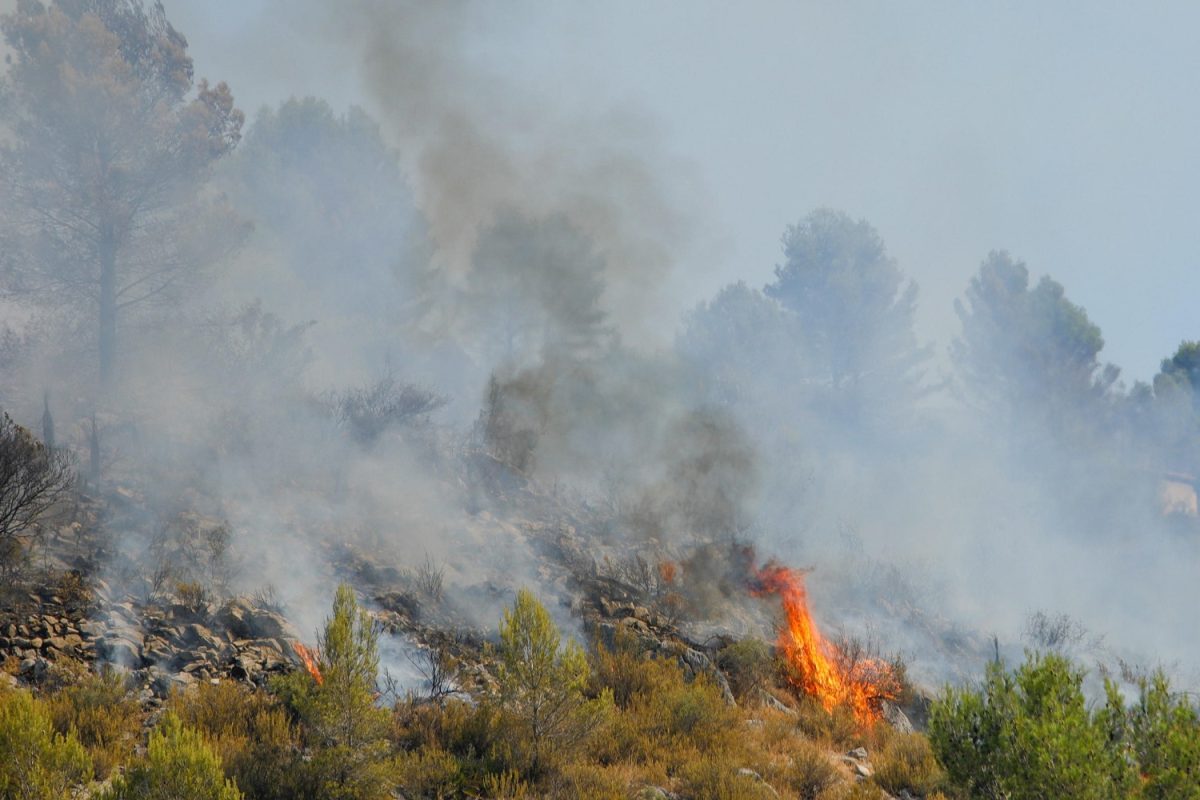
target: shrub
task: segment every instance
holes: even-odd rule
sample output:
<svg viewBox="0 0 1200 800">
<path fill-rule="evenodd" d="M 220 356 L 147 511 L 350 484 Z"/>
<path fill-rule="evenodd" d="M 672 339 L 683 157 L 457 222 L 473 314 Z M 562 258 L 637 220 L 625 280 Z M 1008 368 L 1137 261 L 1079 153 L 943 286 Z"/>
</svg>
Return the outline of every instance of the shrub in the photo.
<svg viewBox="0 0 1200 800">
<path fill-rule="evenodd" d="M 894 735 L 873 760 L 875 782 L 892 794 L 897 794 L 903 790 L 919 796 L 927 795 L 940 785 L 942 775 L 928 740 L 920 734 L 911 733 Z"/>
<path fill-rule="evenodd" d="M 307 792 L 306 775 L 301 761 L 296 732 L 278 701 L 262 692 L 250 691 L 236 683 L 222 682 L 214 685 L 203 683 L 171 696 L 170 707 L 186 725 L 203 733 L 223 763 L 226 773 L 248 797 L 258 800 L 282 800 L 303 795 Z"/>
<path fill-rule="evenodd" d="M 319 642 L 321 683 L 317 684 L 307 673 L 295 672 L 287 680 L 277 684 L 301 720 L 303 733 L 311 749 L 310 774 L 313 778 L 313 797 L 345 800 L 372 800 L 390 797 L 396 770 L 387 736 L 391 727 L 389 712 L 374 706 L 378 673 L 378 634 L 368 613 L 359 607 L 352 589 L 343 583 L 336 591 L 332 612 Z"/>
<path fill-rule="evenodd" d="M 553 780 L 548 795 L 555 800 L 624 800 L 628 797 L 627 782 L 617 770 L 583 762 L 567 765 Z"/>
<path fill-rule="evenodd" d="M 453 755 L 435 746 L 428 746 L 412 752 L 403 754 L 398 758 L 398 782 L 408 796 L 427 798 L 438 800 L 455 796 L 462 783 L 462 777 L 460 765 Z"/>
<path fill-rule="evenodd" d="M 53 449 L 36 440 L 30 432 L 13 421 L 6 413 L 0 412 L 0 579 L 11 580 L 25 550 L 22 540 L 42 516 L 69 491 L 75 480 L 69 453 L 65 450 Z"/>
<path fill-rule="evenodd" d="M 786 784 L 803 800 L 814 800 L 825 790 L 839 782 L 840 774 L 837 768 L 831 761 L 827 752 L 822 748 L 810 742 L 800 741 L 791 752 L 792 763 L 785 773 Z"/>
<path fill-rule="evenodd" d="M 718 655 L 717 664 L 726 674 L 735 697 L 740 701 L 749 698 L 754 702 L 758 702 L 757 693 L 765 687 L 775 670 L 774 659 L 771 647 L 761 640 L 747 638 L 731 644 L 722 649 Z"/>
<path fill-rule="evenodd" d="M 1049 797 L 1062 798 L 1105 798 L 1125 795 L 1135 777 L 1118 740 L 1111 735 L 1111 720 L 1120 717 L 1118 694 L 1110 691 L 1110 710 L 1094 715 L 1088 711 L 1081 688 L 1083 674 L 1060 655 L 1033 655 L 1013 674 L 993 664 L 982 689 L 950 689 L 931 707 L 929 735 L 932 748 L 953 782 L 973 796 L 1010 798 L 1017 800 Z"/>
<path fill-rule="evenodd" d="M 101 800 L 242 800 L 243 796 L 234 783 L 226 778 L 219 758 L 205 742 L 199 732 L 185 727 L 176 715 L 167 712 L 150 736 L 146 756 L 137 762 L 122 776 L 115 779 L 108 790 L 100 794 Z"/>
<path fill-rule="evenodd" d="M 1121 699 L 1112 686 L 1109 690 L 1110 696 L 1106 719 L 1111 735 L 1121 734 L 1128 741 L 1136 759 L 1143 782 L 1142 795 L 1153 800 L 1197 800 L 1200 796 L 1200 716 L 1184 697 L 1171 695 L 1167 678 L 1160 672 L 1151 677 L 1140 681 L 1140 696 L 1136 703 L 1118 717 L 1112 712 L 1121 706 Z"/>
<path fill-rule="evenodd" d="M 99 674 L 91 673 L 86 666 L 77 662 L 61 662 L 55 665 L 55 682 L 62 682 L 64 687 L 46 696 L 45 703 L 57 732 L 65 736 L 73 732 L 76 739 L 87 749 L 92 761 L 95 778 L 105 780 L 112 770 L 130 756 L 140 737 L 143 716 L 137 700 L 129 690 L 125 678 L 111 669 L 106 669 Z"/>
<path fill-rule="evenodd" d="M 84 783 L 91 774 L 92 767 L 85 748 L 70 734 L 55 734 L 49 710 L 26 691 L 0 692 L 0 797 L 24 800 L 59 800 L 70 795 L 72 789 Z"/>
<path fill-rule="evenodd" d="M 581 648 L 573 642 L 561 647 L 561 635 L 544 606 L 527 590 L 521 589 L 512 609 L 506 611 L 500 627 L 500 661 L 498 675 L 503 707 L 510 716 L 513 727 L 511 744 L 529 776 L 537 776 L 556 760 L 568 755 L 589 737 L 605 719 L 612 704 L 611 693 L 589 701 L 584 694 L 589 675 L 588 663 Z"/>
<path fill-rule="evenodd" d="M 707 756 L 685 765 L 680 774 L 683 786 L 683 794 L 691 800 L 774 800 L 779 796 L 768 784 L 752 775 L 740 771 L 730 763 L 711 756 Z"/>
</svg>

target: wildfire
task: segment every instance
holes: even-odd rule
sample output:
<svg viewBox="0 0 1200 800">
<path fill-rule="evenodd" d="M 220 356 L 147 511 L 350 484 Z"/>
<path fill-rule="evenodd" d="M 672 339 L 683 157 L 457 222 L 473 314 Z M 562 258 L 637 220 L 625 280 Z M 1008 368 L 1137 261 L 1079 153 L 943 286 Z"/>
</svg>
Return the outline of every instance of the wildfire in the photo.
<svg viewBox="0 0 1200 800">
<path fill-rule="evenodd" d="M 299 642 L 293 642 L 292 646 L 305 668 L 315 681 L 319 685 L 323 684 L 323 677 L 318 665 L 318 651 L 314 648 L 310 648 Z"/>
<path fill-rule="evenodd" d="M 787 625 L 780 631 L 777 646 L 794 669 L 788 679 L 798 688 L 818 699 L 828 712 L 843 704 L 849 706 L 860 724 L 869 725 L 879 719 L 881 700 L 895 699 L 897 692 L 896 680 L 890 665 L 877 659 L 849 659 L 832 643 L 822 637 L 809 612 L 803 573 L 770 561 L 757 572 L 752 591 L 755 595 L 780 595 Z"/>
</svg>

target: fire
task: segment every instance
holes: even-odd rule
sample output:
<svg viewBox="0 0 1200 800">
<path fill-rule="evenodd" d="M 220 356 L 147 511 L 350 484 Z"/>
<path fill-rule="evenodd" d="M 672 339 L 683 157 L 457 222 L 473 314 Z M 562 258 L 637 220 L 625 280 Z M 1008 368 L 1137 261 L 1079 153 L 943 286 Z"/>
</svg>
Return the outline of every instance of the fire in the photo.
<svg viewBox="0 0 1200 800">
<path fill-rule="evenodd" d="M 756 573 L 756 581 L 752 590 L 755 595 L 780 595 L 787 625 L 780 631 L 777 646 L 794 670 L 789 679 L 796 687 L 819 700 L 828 712 L 843 704 L 850 707 L 858 721 L 866 726 L 879 719 L 881 701 L 897 697 L 896 679 L 890 665 L 877 659 L 858 659 L 852 663 L 833 643 L 823 638 L 809 612 L 803 573 L 773 562 L 769 562 Z"/>
<path fill-rule="evenodd" d="M 323 677 L 318 665 L 319 654 L 315 648 L 310 648 L 299 642 L 293 642 L 292 647 L 300 659 L 303 665 L 318 685 L 323 684 Z"/>
</svg>

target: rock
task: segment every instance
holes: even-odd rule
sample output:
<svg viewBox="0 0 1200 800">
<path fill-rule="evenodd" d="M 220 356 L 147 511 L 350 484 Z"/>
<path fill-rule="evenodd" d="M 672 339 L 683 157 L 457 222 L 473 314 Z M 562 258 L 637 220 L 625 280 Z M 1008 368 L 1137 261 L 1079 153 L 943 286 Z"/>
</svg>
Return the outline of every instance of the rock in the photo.
<svg viewBox="0 0 1200 800">
<path fill-rule="evenodd" d="M 866 760 L 868 757 L 868 751 L 863 747 L 857 747 L 847 752 L 846 755 L 851 758 L 857 760 Z"/>
<path fill-rule="evenodd" d="M 914 727 L 903 711 L 896 705 L 890 701 L 884 700 L 881 706 L 882 718 L 897 731 L 901 733 L 910 733 L 914 732 Z"/>
<path fill-rule="evenodd" d="M 765 781 L 759 773 L 749 768 L 744 767 L 737 770 L 737 774 L 742 777 L 746 777 L 751 779 L 760 784 L 772 794 L 772 796 L 779 797 L 778 793 L 768 784 Z"/>
<path fill-rule="evenodd" d="M 36 682 L 41 680 L 45 675 L 49 667 L 49 663 L 46 659 L 39 657 L 27 657 L 20 662 L 19 669 L 19 674 L 28 680 Z"/>
<path fill-rule="evenodd" d="M 763 704 L 767 707 L 793 717 L 798 716 L 798 711 L 785 704 L 765 689 L 760 689 L 760 697 Z"/>
<path fill-rule="evenodd" d="M 856 776 L 866 779 L 871 777 L 873 773 L 872 769 L 869 765 L 859 761 L 855 761 L 852 766 L 852 768 Z"/>
<path fill-rule="evenodd" d="M 645 786 L 636 796 L 637 800 L 679 800 L 679 796 L 661 787 L 655 786 Z"/>
</svg>

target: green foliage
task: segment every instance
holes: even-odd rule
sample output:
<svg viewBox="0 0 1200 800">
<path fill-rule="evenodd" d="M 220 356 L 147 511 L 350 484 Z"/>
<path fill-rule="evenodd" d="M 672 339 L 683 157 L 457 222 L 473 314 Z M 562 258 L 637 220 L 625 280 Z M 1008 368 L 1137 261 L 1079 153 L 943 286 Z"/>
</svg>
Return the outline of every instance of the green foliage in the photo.
<svg viewBox="0 0 1200 800">
<path fill-rule="evenodd" d="M 1121 708 L 1121 699 L 1110 685 L 1107 715 L 1113 735 L 1122 734 L 1131 748 L 1142 778 L 1142 796 L 1152 800 L 1197 800 L 1200 796 L 1200 716 L 1184 697 L 1171 694 L 1168 682 L 1161 672 L 1140 682 L 1140 698 L 1119 717 L 1113 710 Z"/>
<path fill-rule="evenodd" d="M 375 706 L 378 665 L 378 635 L 370 615 L 359 606 L 351 587 L 343 583 L 337 588 L 332 610 L 320 639 L 320 669 L 323 680 L 318 686 L 308 674 L 296 673 L 291 682 L 282 684 L 301 722 L 305 739 L 312 752 L 308 767 L 313 781 L 313 796 L 333 800 L 375 800 L 389 797 L 395 781 L 396 768 L 387 736 L 391 728 L 390 713 Z"/>
<path fill-rule="evenodd" d="M 739 771 L 736 766 L 727 760 L 714 755 L 710 755 L 686 765 L 681 776 L 685 796 L 694 800 L 775 800 L 778 796 L 775 791 L 759 778 Z"/>
<path fill-rule="evenodd" d="M 832 387 L 831 410 L 851 421 L 867 421 L 902 397 L 913 399 L 920 393 L 921 365 L 929 356 L 928 348 L 918 347 L 913 329 L 918 287 L 906 279 L 886 250 L 880 235 L 864 220 L 854 220 L 843 212 L 820 208 L 786 230 L 782 241 L 786 262 L 775 269 L 775 281 L 763 291 L 795 314 L 812 379 Z"/>
<path fill-rule="evenodd" d="M 206 743 L 200 733 L 184 726 L 177 716 L 167 712 L 150 736 L 146 756 L 133 764 L 125 773 L 114 780 L 110 788 L 100 794 L 100 800 L 242 800 L 243 796 L 234 782 L 225 778 L 220 759 Z"/>
<path fill-rule="evenodd" d="M 251 691 L 236 683 L 223 682 L 216 684 L 201 683 L 171 698 L 170 708 L 187 726 L 200 730 L 221 759 L 226 773 L 251 800 L 288 800 L 308 793 L 307 777 L 299 748 L 298 734 L 278 700 L 262 692 Z"/>
<path fill-rule="evenodd" d="M 1031 290 L 1027 266 L 1004 252 L 992 252 L 982 264 L 978 274 L 971 279 L 964 302 L 955 303 L 962 326 L 961 336 L 951 344 L 951 354 L 966 392 L 979 407 L 998 416 L 999 420 L 1010 427 L 1018 419 L 1036 413 L 1038 421 L 1063 432 L 1075 427 L 1081 409 L 1105 397 L 1117 378 L 1116 367 L 1101 365 L 1097 357 L 1104 344 L 1100 329 L 1089 320 L 1085 310 L 1066 299 L 1063 287 L 1046 276 Z"/>
<path fill-rule="evenodd" d="M 1033 655 L 1013 674 L 993 664 L 982 689 L 951 689 L 931 708 L 929 737 L 932 748 L 953 782 L 974 797 L 1004 797 L 1018 800 L 1050 797 L 1063 798 L 1109 798 L 1124 795 L 1136 778 L 1119 742 L 1113 739 L 1111 717 L 1120 715 L 1119 707 L 1093 714 L 1087 708 L 1081 688 L 1083 674 L 1060 655 Z M 1114 691 L 1109 700 L 1120 702 Z"/>
<path fill-rule="evenodd" d="M 451 754 L 435 746 L 426 746 L 412 752 L 402 754 L 397 761 L 398 782 L 408 796 L 427 798 L 438 800 L 455 796 L 462 783 L 462 769 L 457 759 Z"/>
<path fill-rule="evenodd" d="M 55 680 L 64 682 L 63 688 L 47 696 L 44 702 L 51 716 L 56 731 L 63 736 L 72 735 L 89 751 L 96 779 L 104 780 L 114 768 L 128 758 L 140 738 L 143 715 L 136 698 L 131 693 L 124 677 L 114 671 L 107 669 L 98 674 L 92 673 L 83 663 L 60 663 L 55 666 Z"/>
<path fill-rule="evenodd" d="M 610 692 L 590 701 L 584 695 L 589 676 L 589 666 L 583 650 L 573 640 L 562 647 L 560 633 L 544 606 L 527 590 L 521 589 L 513 607 L 505 612 L 500 628 L 500 662 L 498 672 L 502 704 L 516 730 L 513 739 L 514 753 L 529 775 L 538 776 L 548 765 L 572 752 L 603 722 L 612 704 Z"/>
<path fill-rule="evenodd" d="M 92 765 L 85 749 L 70 732 L 63 736 L 54 732 L 51 716 L 47 708 L 27 692 L 19 690 L 0 693 L 0 797 L 4 800 L 59 800 L 70 795 L 72 789 L 86 782 L 91 773 Z"/>
</svg>

